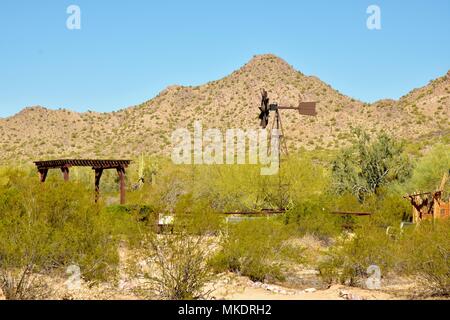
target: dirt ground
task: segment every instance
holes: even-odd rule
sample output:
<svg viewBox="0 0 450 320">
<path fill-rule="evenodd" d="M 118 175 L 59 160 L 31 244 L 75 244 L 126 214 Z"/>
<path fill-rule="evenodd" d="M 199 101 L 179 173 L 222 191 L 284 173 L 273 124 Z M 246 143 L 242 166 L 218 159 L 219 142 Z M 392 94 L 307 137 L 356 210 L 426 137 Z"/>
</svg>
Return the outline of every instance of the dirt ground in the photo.
<svg viewBox="0 0 450 320">
<path fill-rule="evenodd" d="M 220 300 L 388 300 L 421 299 L 420 295 L 416 294 L 416 287 L 412 282 L 404 281 L 398 284 L 386 286 L 382 286 L 381 290 L 371 290 L 340 285 L 333 285 L 328 288 L 322 289 L 318 289 L 313 287 L 302 289 L 290 288 L 286 286 L 254 282 L 247 278 L 230 273 L 220 275 L 218 279 L 206 286 L 211 292 L 209 299 Z M 66 282 L 61 279 L 56 279 L 48 280 L 53 289 L 50 299 L 77 300 L 127 300 L 158 299 L 145 294 L 141 289 L 144 284 L 144 280 L 136 278 L 136 279 L 120 281 L 116 285 L 108 284 L 100 284 L 91 287 L 84 283 L 78 288 L 70 290 L 67 287 Z M 0 300 L 4 299 L 0 290 Z"/>
<path fill-rule="evenodd" d="M 233 275 L 226 275 L 223 279 L 219 280 L 217 288 L 212 294 L 216 299 L 235 300 L 380 300 L 407 299 L 412 285 L 405 284 L 389 287 L 379 290 L 372 290 L 336 285 L 323 289 L 318 289 L 313 287 L 302 289 L 294 289 L 280 285 L 266 284 L 258 282 L 253 282 L 247 278 Z"/>
<path fill-rule="evenodd" d="M 208 285 L 207 289 L 212 291 L 208 299 L 221 300 L 385 300 L 408 299 L 417 299 L 418 297 L 414 295 L 414 286 L 410 283 L 406 283 L 384 287 L 380 290 L 371 290 L 340 285 L 334 285 L 328 288 L 322 289 L 317 289 L 313 287 L 302 289 L 290 288 L 286 286 L 254 282 L 246 277 L 240 276 L 231 273 L 221 274 L 218 279 Z M 67 290 L 66 282 L 61 279 L 54 279 L 50 280 L 51 284 L 54 290 L 50 299 L 79 300 L 128 300 L 157 299 L 157 297 L 147 295 L 141 288 L 145 283 L 143 279 L 136 278 L 131 280 L 123 280 L 114 285 L 110 284 L 101 284 L 90 287 L 83 282 L 79 288 Z M 3 298 L 0 292 L 0 300 Z"/>
<path fill-rule="evenodd" d="M 417 284 L 413 279 L 406 279 L 394 278 L 382 280 L 381 289 L 377 290 L 372 290 L 356 287 L 350 287 L 342 285 L 328 285 L 323 283 L 317 271 L 313 269 L 303 268 L 297 268 L 293 267 L 284 282 L 275 284 L 255 282 L 246 277 L 229 272 L 220 274 L 210 283 L 206 285 L 206 291 L 210 292 L 207 299 L 222 300 L 393 300 L 416 299 L 431 299 L 421 293 Z M 130 253 L 126 248 L 120 247 L 119 254 L 121 263 L 118 282 L 113 283 L 103 283 L 92 285 L 81 281 L 75 286 L 68 285 L 67 275 L 48 277 L 42 278 L 49 288 L 49 299 L 64 300 L 127 300 L 158 299 L 158 297 L 150 294 L 146 287 L 146 281 L 142 274 L 154 269 L 143 260 L 139 264 L 139 269 L 131 271 L 126 268 Z M 0 300 L 5 299 L 0 288 Z M 314 242 L 309 241 L 309 246 Z"/>
</svg>

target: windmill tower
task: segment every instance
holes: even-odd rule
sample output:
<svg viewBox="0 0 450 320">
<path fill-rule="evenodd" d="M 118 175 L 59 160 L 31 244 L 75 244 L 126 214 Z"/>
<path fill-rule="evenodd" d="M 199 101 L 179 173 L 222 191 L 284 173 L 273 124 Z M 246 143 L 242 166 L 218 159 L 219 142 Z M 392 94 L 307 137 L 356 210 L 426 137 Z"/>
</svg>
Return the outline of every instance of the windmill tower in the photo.
<svg viewBox="0 0 450 320">
<path fill-rule="evenodd" d="M 287 157 L 289 154 L 287 144 L 284 134 L 284 130 L 282 122 L 281 113 L 282 110 L 294 110 L 298 111 L 300 115 L 309 116 L 317 116 L 316 107 L 316 102 L 304 102 L 302 96 L 300 96 L 300 100 L 298 106 L 286 106 L 278 105 L 278 103 L 271 103 L 266 90 L 262 88 L 261 97 L 260 113 L 259 117 L 260 121 L 260 125 L 262 129 L 266 129 L 269 123 L 270 114 L 274 114 L 274 119 L 273 119 L 270 132 L 273 133 L 275 128 L 277 130 L 278 146 L 277 151 L 279 162 L 278 160 L 279 170 L 281 167 L 281 154 L 284 153 Z M 288 186 L 287 184 L 283 184 L 281 180 L 281 176 L 279 173 L 279 189 L 278 191 L 280 195 L 279 205 L 279 209 L 283 210 L 284 205 L 282 197 Z"/>
</svg>

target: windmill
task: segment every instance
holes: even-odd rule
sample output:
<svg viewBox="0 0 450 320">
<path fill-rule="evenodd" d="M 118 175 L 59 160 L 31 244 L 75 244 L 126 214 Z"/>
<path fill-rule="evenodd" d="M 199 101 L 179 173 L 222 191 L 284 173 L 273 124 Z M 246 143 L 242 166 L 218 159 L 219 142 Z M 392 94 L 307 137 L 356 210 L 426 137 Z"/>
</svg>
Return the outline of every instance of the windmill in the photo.
<svg viewBox="0 0 450 320">
<path fill-rule="evenodd" d="M 311 116 L 317 116 L 316 107 L 316 102 L 304 102 L 302 97 L 300 94 L 300 99 L 298 106 L 282 106 L 277 103 L 271 103 L 266 90 L 262 88 L 261 97 L 260 113 L 259 117 L 260 121 L 260 125 L 262 129 L 266 129 L 269 123 L 269 119 L 272 112 L 274 115 L 274 119 L 271 126 L 271 133 L 276 128 L 278 132 L 277 136 L 278 140 L 278 146 L 277 150 L 279 162 L 278 163 L 279 169 L 281 166 L 281 153 L 283 152 L 288 156 L 288 150 L 286 142 L 284 138 L 284 131 L 281 118 L 281 110 L 294 110 L 298 111 L 300 115 Z M 280 196 L 279 203 L 279 210 L 284 210 L 285 204 L 285 199 L 282 197 L 286 195 L 287 184 L 283 184 L 281 180 L 281 175 L 279 175 L 279 182 L 278 191 Z"/>
<path fill-rule="evenodd" d="M 311 116 L 317 116 L 316 107 L 316 102 L 304 102 L 302 96 L 300 96 L 300 100 L 298 106 L 282 106 L 275 103 L 271 103 L 266 90 L 262 88 L 261 95 L 261 102 L 259 120 L 260 118 L 260 125 L 262 129 L 266 129 L 268 125 L 271 112 L 274 113 L 275 117 L 271 127 L 272 131 L 275 127 L 279 132 L 278 154 L 280 155 L 283 150 L 287 156 L 288 154 L 288 149 L 284 137 L 283 127 L 282 123 L 280 110 L 297 110 L 300 115 Z"/>
</svg>

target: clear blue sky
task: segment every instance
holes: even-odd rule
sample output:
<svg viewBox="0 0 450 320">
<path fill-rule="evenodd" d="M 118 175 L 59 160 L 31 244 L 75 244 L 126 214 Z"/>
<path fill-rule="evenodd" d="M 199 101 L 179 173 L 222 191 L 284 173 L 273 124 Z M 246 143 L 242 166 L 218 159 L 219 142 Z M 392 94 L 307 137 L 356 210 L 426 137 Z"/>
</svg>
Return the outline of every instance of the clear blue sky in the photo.
<svg viewBox="0 0 450 320">
<path fill-rule="evenodd" d="M 1 0 L 0 5 L 0 117 L 12 115 L 26 106 L 39 105 L 51 108 L 67 108 L 79 111 L 110 111 L 146 101 L 170 84 L 195 85 L 223 77 L 247 62 L 254 54 L 274 53 L 304 73 L 317 76 L 345 94 L 369 102 L 382 98 L 398 98 L 412 89 L 427 84 L 429 80 L 444 75 L 450 68 L 450 0 L 379 0 L 251 1 L 238 0 L 168 1 L 130 0 L 126 1 L 82 0 L 28 0 Z M 372 4 L 380 5 L 382 28 L 379 32 L 366 29 L 366 8 Z M 76 3 L 81 9 L 81 30 L 66 29 L 67 7 Z"/>
</svg>

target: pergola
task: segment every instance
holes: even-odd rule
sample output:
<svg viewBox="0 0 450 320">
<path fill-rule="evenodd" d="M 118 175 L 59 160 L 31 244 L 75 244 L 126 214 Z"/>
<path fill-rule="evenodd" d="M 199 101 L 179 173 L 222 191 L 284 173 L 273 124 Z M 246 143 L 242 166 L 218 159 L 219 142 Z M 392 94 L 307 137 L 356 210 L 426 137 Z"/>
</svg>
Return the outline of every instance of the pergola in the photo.
<svg viewBox="0 0 450 320">
<path fill-rule="evenodd" d="M 104 160 L 82 159 L 67 159 L 63 160 L 34 161 L 39 173 L 41 183 L 45 182 L 49 169 L 59 169 L 62 171 L 65 182 L 69 180 L 69 167 L 91 167 L 95 172 L 95 201 L 98 201 L 100 186 L 100 180 L 104 169 L 116 169 L 119 176 L 120 196 L 120 204 L 125 204 L 125 170 L 131 162 L 131 160 Z"/>
</svg>

